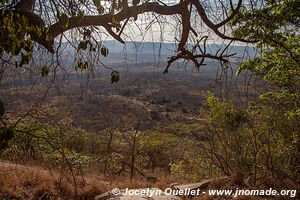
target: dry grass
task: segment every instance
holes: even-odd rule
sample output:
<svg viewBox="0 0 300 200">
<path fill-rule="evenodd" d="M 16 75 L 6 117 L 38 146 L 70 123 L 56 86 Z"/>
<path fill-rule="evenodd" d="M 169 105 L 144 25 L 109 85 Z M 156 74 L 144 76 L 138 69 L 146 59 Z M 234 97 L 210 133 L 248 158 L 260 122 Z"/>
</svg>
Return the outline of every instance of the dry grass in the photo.
<svg viewBox="0 0 300 200">
<path fill-rule="evenodd" d="M 73 181 L 72 177 L 65 176 L 62 178 L 61 174 L 57 171 L 49 171 L 37 166 L 29 166 L 13 164 L 0 161 L 0 199 L 76 199 Z M 80 176 L 76 177 L 77 199 L 92 199 L 96 196 L 114 188 L 146 188 L 150 187 L 166 188 L 170 184 L 176 182 L 182 183 L 184 180 L 178 180 L 173 177 L 168 177 L 162 176 L 155 182 L 150 182 L 143 179 L 135 179 L 134 181 L 130 181 L 129 177 L 116 177 L 112 180 L 95 175 L 89 174 L 85 174 L 84 177 Z"/>
<path fill-rule="evenodd" d="M 59 172 L 46 170 L 40 167 L 11 164 L 4 162 L 0 162 L 0 199 L 71 199 L 92 199 L 96 196 L 112 189 L 113 188 L 148 188 L 157 187 L 162 189 L 166 188 L 173 182 L 183 183 L 187 181 L 161 175 L 159 179 L 155 182 L 150 182 L 143 179 L 137 179 L 131 182 L 128 177 L 117 177 L 113 180 L 108 179 L 95 175 L 88 174 L 83 177 L 80 176 L 76 177 L 77 193 L 76 197 L 73 182 L 65 176 L 63 178 Z M 245 189 L 247 188 L 240 174 L 234 174 L 228 179 L 213 180 L 204 190 L 213 189 L 230 189 L 235 190 L 236 188 Z M 272 179 L 269 179 L 265 189 L 272 187 L 277 189 L 284 188 L 290 188 L 299 190 L 299 186 L 290 180 L 280 181 Z M 187 199 L 198 200 L 227 199 L 232 199 L 232 197 L 225 198 L 224 196 L 209 196 L 207 192 L 205 195 Z M 262 199 L 264 198 L 249 196 L 240 196 L 235 199 L 237 200 L 251 200 Z M 282 196 L 276 199 L 290 199 Z"/>
<path fill-rule="evenodd" d="M 0 163 L 0 199 L 74 199 L 74 184 L 70 181 L 65 178 L 61 178 L 58 172 L 51 172 L 47 170 L 37 167 L 16 165 L 4 163 Z M 77 199 L 90 199 L 110 189 L 110 185 L 106 182 L 102 181 L 100 177 L 92 177 L 86 176 L 83 181 L 82 177 L 77 177 Z"/>
</svg>

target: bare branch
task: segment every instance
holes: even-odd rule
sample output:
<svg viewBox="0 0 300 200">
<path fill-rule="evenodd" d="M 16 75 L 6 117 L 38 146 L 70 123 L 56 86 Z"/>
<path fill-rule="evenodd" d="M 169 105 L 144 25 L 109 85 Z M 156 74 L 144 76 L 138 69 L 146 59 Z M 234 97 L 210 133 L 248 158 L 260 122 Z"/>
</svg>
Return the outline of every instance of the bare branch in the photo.
<svg viewBox="0 0 300 200">
<path fill-rule="evenodd" d="M 222 21 L 216 24 L 209 19 L 205 10 L 199 0 L 182 0 L 177 4 L 170 6 L 164 4 L 162 5 L 157 2 L 146 2 L 139 5 L 130 6 L 126 6 L 115 14 L 88 15 L 79 17 L 73 13 L 71 18 L 69 16 L 67 25 L 64 21 L 59 21 L 46 27 L 45 26 L 42 17 L 37 15 L 33 12 L 33 7 L 36 0 L 28 0 L 30 1 L 21 0 L 16 7 L 15 12 L 20 12 L 28 18 L 30 25 L 47 28 L 48 31 L 47 36 L 51 39 L 46 41 L 46 35 L 38 36 L 31 33 L 33 40 L 39 43 L 51 52 L 54 53 L 53 46 L 54 38 L 66 31 L 76 28 L 91 26 L 101 26 L 105 28 L 109 34 L 119 42 L 124 43 L 124 41 L 121 37 L 122 32 L 128 21 L 132 17 L 136 18 L 137 15 L 150 12 L 166 16 L 169 15 L 177 15 L 181 16 L 182 30 L 181 36 L 178 47 L 179 55 L 172 57 L 165 71 L 165 74 L 167 72 L 170 64 L 176 60 L 182 58 L 190 60 L 199 68 L 203 64 L 204 58 L 216 59 L 226 63 L 228 61 L 223 57 L 224 50 L 220 56 L 215 56 L 208 54 L 201 49 L 198 42 L 191 52 L 184 47 L 188 40 L 190 31 L 197 36 L 197 32 L 191 26 L 190 18 L 192 9 L 194 6 L 205 25 L 221 38 L 226 40 L 237 41 L 248 43 L 254 43 L 258 41 L 251 41 L 241 38 L 235 38 L 220 32 L 219 28 L 224 26 L 238 14 L 242 4 L 242 0 L 239 0 L 235 9 L 234 9 L 231 0 L 230 3 L 232 11 L 231 15 Z M 119 33 L 119 35 L 112 30 L 115 21 L 120 22 L 124 21 L 126 20 Z M 202 54 L 200 55 L 194 55 L 197 44 Z M 197 62 L 197 58 L 201 58 L 201 62 Z M 206 37 L 199 40 L 205 39 L 204 44 L 207 38 Z M 98 8 L 100 5 L 94 5 Z M 20 8 L 22 4 L 24 7 Z"/>
<path fill-rule="evenodd" d="M 232 11 L 232 12 L 230 16 L 221 22 L 216 25 L 217 28 L 218 26 L 218 28 L 223 26 L 230 21 L 238 14 L 239 10 L 240 9 L 242 4 L 242 0 L 239 0 L 236 8 L 234 10 L 232 4 L 232 0 L 230 0 L 230 4 L 232 8 L 231 7 Z"/>
</svg>

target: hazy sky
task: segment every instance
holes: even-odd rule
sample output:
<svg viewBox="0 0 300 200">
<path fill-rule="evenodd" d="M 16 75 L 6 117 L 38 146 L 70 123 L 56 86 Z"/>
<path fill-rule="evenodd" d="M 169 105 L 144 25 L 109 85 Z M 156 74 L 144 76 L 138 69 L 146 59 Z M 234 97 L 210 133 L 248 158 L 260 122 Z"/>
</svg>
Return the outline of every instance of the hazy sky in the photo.
<svg viewBox="0 0 300 200">
<path fill-rule="evenodd" d="M 124 30 L 121 36 L 123 40 L 127 41 L 168 42 L 173 43 L 180 40 L 181 36 L 181 29 L 182 29 L 180 16 L 176 15 L 170 16 L 163 16 L 153 13 L 146 13 L 138 16 L 138 21 L 134 21 L 132 17 Z M 204 36 L 209 36 L 207 43 L 216 43 L 220 44 L 225 42 L 217 36 L 209 29 L 205 25 L 202 21 L 197 12 L 193 12 L 191 16 L 191 24 L 198 34 L 197 38 L 191 31 L 188 43 L 194 43 L 196 39 L 198 39 Z M 219 9 L 220 1 L 214 0 L 204 0 L 200 2 L 209 13 L 210 19 L 214 21 L 221 21 L 224 16 L 222 10 Z M 100 40 L 112 40 L 113 38 L 109 36 L 104 28 L 100 28 L 99 34 Z M 179 0 L 161 0 L 167 4 L 174 4 L 179 2 Z M 236 45 L 240 45 L 238 42 Z M 225 7 L 227 6 L 225 2 Z"/>
</svg>

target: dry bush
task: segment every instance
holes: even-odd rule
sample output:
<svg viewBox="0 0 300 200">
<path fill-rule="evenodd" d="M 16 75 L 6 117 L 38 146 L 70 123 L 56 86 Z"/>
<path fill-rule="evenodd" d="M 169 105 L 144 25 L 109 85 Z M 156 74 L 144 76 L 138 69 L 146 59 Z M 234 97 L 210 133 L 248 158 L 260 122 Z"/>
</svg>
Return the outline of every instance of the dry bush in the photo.
<svg viewBox="0 0 300 200">
<path fill-rule="evenodd" d="M 121 177 L 114 180 L 112 183 L 113 186 L 119 188 L 161 188 L 161 189 L 169 187 L 169 185 L 176 182 L 181 183 L 186 182 L 187 181 L 180 179 L 176 177 L 170 176 L 156 176 L 159 177 L 157 181 L 153 182 L 145 180 L 144 178 L 142 179 L 137 179 L 137 178 L 132 181 L 130 181 L 130 178 L 125 176 L 126 177 Z"/>
</svg>

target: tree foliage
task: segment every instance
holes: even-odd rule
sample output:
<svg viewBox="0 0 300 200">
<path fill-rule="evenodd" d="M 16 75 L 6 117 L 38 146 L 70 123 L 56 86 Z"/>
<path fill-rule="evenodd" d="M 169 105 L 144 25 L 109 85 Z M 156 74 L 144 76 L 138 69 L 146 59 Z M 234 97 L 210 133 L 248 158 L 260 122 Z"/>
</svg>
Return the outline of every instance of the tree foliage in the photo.
<svg viewBox="0 0 300 200">
<path fill-rule="evenodd" d="M 122 37 L 124 30 L 128 27 L 129 21 L 137 20 L 138 16 L 148 13 L 156 14 L 164 16 L 172 16 L 179 15 L 181 19 L 181 35 L 178 44 L 178 51 L 177 55 L 170 59 L 170 64 L 178 59 L 184 59 L 191 60 L 198 67 L 202 66 L 204 58 L 215 59 L 221 62 L 228 62 L 228 55 L 221 53 L 212 54 L 206 52 L 206 48 L 202 48 L 200 43 L 206 43 L 207 38 L 210 37 L 210 33 L 203 34 L 199 32 L 192 25 L 191 15 L 197 15 L 211 31 L 215 36 L 228 41 L 255 42 L 254 40 L 248 40 L 241 37 L 234 37 L 227 33 L 225 25 L 235 18 L 242 6 L 242 1 L 226 3 L 226 1 L 222 1 L 217 5 L 206 8 L 204 4 L 196 0 L 189 0 L 181 1 L 173 5 L 169 5 L 162 2 L 152 1 L 139 1 L 113 0 L 108 2 L 104 1 L 48 1 L 40 2 L 33 0 L 28 1 L 24 0 L 13 1 L 5 0 L 0 3 L 1 13 L 1 47 L 1 56 L 5 52 L 15 56 L 21 53 L 23 60 L 20 65 L 27 64 L 31 58 L 32 46 L 32 40 L 44 47 L 51 53 L 57 53 L 57 47 L 54 42 L 57 37 L 75 29 L 82 35 L 83 39 L 77 47 L 78 51 L 87 49 L 87 45 L 90 44 L 89 38 L 96 38 L 98 27 L 103 27 L 110 36 L 124 44 Z M 224 15 L 215 20 L 216 10 L 222 7 L 224 8 Z M 186 46 L 188 40 L 193 37 L 196 38 L 192 49 Z M 108 53 L 108 49 L 102 46 L 100 50 L 101 55 L 106 56 Z M 95 50 L 95 47 L 90 48 Z"/>
</svg>

